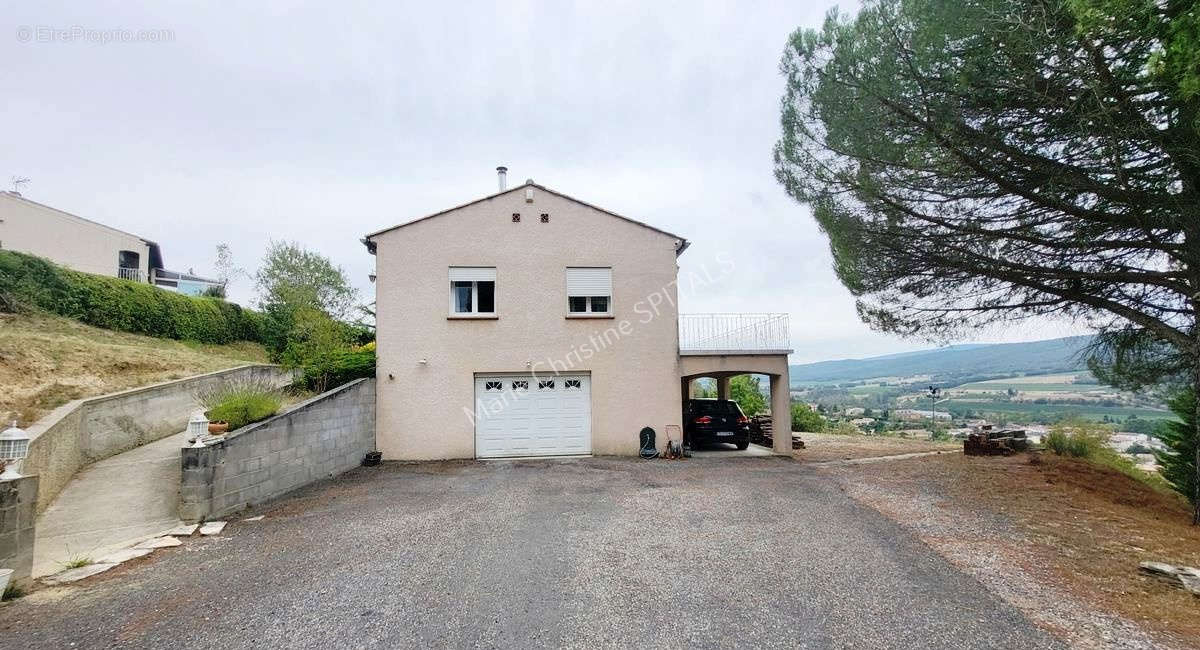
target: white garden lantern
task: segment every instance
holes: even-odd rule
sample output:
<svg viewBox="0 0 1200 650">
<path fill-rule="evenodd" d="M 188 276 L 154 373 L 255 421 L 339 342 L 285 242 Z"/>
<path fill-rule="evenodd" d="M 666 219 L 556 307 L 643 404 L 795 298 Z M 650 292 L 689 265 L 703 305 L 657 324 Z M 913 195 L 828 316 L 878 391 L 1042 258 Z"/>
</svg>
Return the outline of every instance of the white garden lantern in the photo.
<svg viewBox="0 0 1200 650">
<path fill-rule="evenodd" d="M 19 471 L 22 461 L 27 457 L 30 437 L 27 433 L 16 426 L 17 422 L 13 421 L 12 426 L 0 433 L 0 460 L 5 462 L 5 470 L 0 476 L 0 480 L 10 480 L 21 478 Z"/>
<path fill-rule="evenodd" d="M 188 434 L 189 438 L 194 438 L 193 447 L 200 448 L 205 447 L 203 439 L 208 433 L 208 428 L 209 420 L 200 412 L 196 412 L 190 419 L 188 423 Z"/>
</svg>

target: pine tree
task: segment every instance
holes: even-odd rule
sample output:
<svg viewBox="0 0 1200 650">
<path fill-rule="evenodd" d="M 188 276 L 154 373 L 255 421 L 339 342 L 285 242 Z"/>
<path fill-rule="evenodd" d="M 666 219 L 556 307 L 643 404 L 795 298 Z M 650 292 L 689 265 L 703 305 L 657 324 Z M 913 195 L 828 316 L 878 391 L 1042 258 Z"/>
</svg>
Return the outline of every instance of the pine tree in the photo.
<svg viewBox="0 0 1200 650">
<path fill-rule="evenodd" d="M 1162 423 L 1153 434 L 1169 448 L 1164 451 L 1156 450 L 1154 454 L 1161 469 L 1160 473 L 1171 485 L 1177 491 L 1187 497 L 1195 508 L 1196 504 L 1196 458 L 1197 454 L 1196 395 L 1192 390 L 1186 390 L 1179 393 L 1169 401 L 1170 408 L 1181 420 Z"/>
</svg>

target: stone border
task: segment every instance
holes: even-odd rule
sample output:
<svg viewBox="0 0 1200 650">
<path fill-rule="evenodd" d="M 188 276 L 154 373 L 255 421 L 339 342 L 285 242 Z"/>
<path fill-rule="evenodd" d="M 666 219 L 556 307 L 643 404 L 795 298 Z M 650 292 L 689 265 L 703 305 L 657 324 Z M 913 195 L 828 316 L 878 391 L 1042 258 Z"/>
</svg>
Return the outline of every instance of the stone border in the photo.
<svg viewBox="0 0 1200 650">
<path fill-rule="evenodd" d="M 203 447 L 186 447 L 181 450 L 182 468 L 179 515 L 184 522 L 195 522 L 223 516 L 278 497 L 309 483 L 336 475 L 359 465 L 366 453 L 375 450 L 375 378 L 362 378 L 348 383 L 302 402 L 275 416 L 224 435 L 202 439 Z"/>
<path fill-rule="evenodd" d="M 37 506 L 39 515 L 49 506 L 78 470 L 88 464 L 182 431 L 192 410 L 197 408 L 190 394 L 204 383 L 240 375 L 269 374 L 282 385 L 290 382 L 294 374 L 272 364 L 248 364 L 232 368 L 71 401 L 29 426 L 30 443 L 29 454 L 22 467 L 23 472 L 40 478 Z"/>
</svg>

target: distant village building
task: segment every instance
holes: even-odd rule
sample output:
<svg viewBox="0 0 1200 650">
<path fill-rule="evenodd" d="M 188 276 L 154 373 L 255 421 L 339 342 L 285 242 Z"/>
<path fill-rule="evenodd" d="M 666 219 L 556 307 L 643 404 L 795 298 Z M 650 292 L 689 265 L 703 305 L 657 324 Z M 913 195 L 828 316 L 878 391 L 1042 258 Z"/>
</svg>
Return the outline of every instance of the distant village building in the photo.
<svg viewBox="0 0 1200 650">
<path fill-rule="evenodd" d="M 873 425 L 876 421 L 875 418 L 867 417 L 863 417 L 850 420 L 851 424 L 852 424 L 858 427 L 863 428 Z"/>
<path fill-rule="evenodd" d="M 864 415 L 865 411 L 864 407 L 853 407 L 845 409 L 845 415 L 848 417 L 855 417 Z"/>
<path fill-rule="evenodd" d="M 1156 438 L 1145 434 L 1126 432 L 1112 433 L 1108 441 L 1108 446 L 1116 451 L 1124 453 L 1130 446 L 1137 445 L 1150 449 L 1164 451 L 1167 449 L 1166 445 Z"/>
<path fill-rule="evenodd" d="M 891 414 L 896 418 L 908 421 L 926 420 L 930 418 L 932 412 L 932 417 L 937 420 L 952 420 L 952 415 L 947 412 L 934 411 L 914 409 L 892 409 Z"/>
</svg>

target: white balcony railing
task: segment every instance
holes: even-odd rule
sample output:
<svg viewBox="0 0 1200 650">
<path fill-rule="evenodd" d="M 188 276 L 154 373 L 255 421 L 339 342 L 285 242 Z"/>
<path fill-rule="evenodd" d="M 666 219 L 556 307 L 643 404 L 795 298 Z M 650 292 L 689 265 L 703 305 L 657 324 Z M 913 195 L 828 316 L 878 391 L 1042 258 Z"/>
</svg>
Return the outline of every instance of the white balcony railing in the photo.
<svg viewBox="0 0 1200 650">
<path fill-rule="evenodd" d="M 139 282 L 143 282 L 143 276 L 141 270 L 138 268 L 118 267 L 118 277 L 128 280 Z"/>
<path fill-rule="evenodd" d="M 790 349 L 790 335 L 788 314 L 784 313 L 766 314 L 680 314 L 679 319 L 679 345 L 681 353 L 786 351 Z"/>
</svg>

